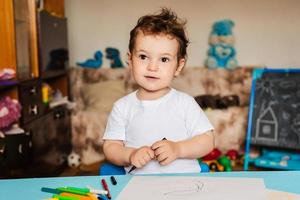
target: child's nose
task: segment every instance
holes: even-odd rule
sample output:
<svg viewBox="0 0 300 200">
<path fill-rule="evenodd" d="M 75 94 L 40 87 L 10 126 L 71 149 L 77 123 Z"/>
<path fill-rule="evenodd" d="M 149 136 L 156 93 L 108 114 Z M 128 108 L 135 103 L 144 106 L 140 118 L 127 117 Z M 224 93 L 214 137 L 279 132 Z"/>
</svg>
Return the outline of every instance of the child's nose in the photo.
<svg viewBox="0 0 300 200">
<path fill-rule="evenodd" d="M 149 63 L 147 69 L 150 71 L 157 71 L 158 70 L 158 66 L 156 62 L 152 61 L 150 62 Z"/>
</svg>

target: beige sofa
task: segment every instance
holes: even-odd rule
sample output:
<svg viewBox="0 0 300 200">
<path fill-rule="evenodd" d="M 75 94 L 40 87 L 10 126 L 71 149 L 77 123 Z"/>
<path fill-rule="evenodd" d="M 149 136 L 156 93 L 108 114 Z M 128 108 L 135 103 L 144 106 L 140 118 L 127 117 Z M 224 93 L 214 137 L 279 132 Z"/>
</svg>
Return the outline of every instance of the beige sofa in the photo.
<svg viewBox="0 0 300 200">
<path fill-rule="evenodd" d="M 89 69 L 74 67 L 70 69 L 70 78 L 72 99 L 76 104 L 72 114 L 72 137 L 73 151 L 79 154 L 83 164 L 89 164 L 104 160 L 102 149 L 102 138 L 105 128 L 107 118 L 114 102 L 119 98 L 137 88 L 127 68 L 115 69 L 106 68 L 94 69 Z M 211 121 L 215 128 L 216 136 L 216 147 L 224 153 L 230 149 L 241 150 L 245 138 L 246 132 L 248 109 L 249 98 L 252 76 L 252 68 L 241 67 L 234 70 L 218 69 L 213 70 L 202 67 L 186 67 L 180 76 L 175 79 L 172 84 L 174 88 L 185 92 L 195 97 L 201 95 L 207 94 L 224 96 L 231 95 L 237 95 L 239 99 L 240 105 L 229 107 L 226 109 L 205 109 L 206 114 Z"/>
</svg>

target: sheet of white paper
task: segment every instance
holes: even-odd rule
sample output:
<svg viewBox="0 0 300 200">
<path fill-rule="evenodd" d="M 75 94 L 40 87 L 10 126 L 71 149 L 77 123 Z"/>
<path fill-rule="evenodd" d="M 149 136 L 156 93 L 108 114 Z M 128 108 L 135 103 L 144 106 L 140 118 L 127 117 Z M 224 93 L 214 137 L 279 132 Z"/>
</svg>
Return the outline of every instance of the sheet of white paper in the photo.
<svg viewBox="0 0 300 200">
<path fill-rule="evenodd" d="M 291 193 L 280 191 L 275 190 L 267 189 L 268 193 L 268 200 L 300 200 L 300 195 L 298 194 Z"/>
<path fill-rule="evenodd" d="M 248 200 L 267 200 L 267 194 L 263 179 L 255 178 L 245 178 L 211 177 L 200 177 L 178 176 L 134 176 L 121 192 L 117 198 L 119 200 L 184 200 L 182 199 L 195 200 L 203 199 L 208 200 L 241 200 L 239 199 Z"/>
</svg>

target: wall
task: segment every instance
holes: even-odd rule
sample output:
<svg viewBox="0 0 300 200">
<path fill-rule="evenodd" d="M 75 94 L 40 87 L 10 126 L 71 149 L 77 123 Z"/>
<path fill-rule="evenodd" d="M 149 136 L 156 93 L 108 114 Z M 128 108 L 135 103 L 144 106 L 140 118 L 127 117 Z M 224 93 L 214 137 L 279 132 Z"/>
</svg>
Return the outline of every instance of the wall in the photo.
<svg viewBox="0 0 300 200">
<path fill-rule="evenodd" d="M 191 43 L 188 51 L 189 57 L 187 66 L 202 66 L 206 58 L 206 54 L 208 47 L 208 37 L 211 30 L 212 23 L 221 19 L 230 18 L 235 22 L 235 26 L 233 30 L 236 40 L 235 46 L 237 51 L 237 59 L 240 65 L 264 65 L 274 67 L 300 67 L 300 1 L 296 0 L 228 0 L 224 1 L 220 0 L 123 0 L 65 0 L 66 14 L 68 21 L 70 55 L 71 65 L 75 65 L 75 61 L 82 61 L 92 56 L 97 49 L 103 50 L 109 46 L 118 48 L 121 52 L 122 59 L 125 64 L 130 30 L 135 26 L 137 20 L 141 15 L 148 14 L 158 11 L 160 7 L 165 6 L 172 8 L 179 16 L 188 20 L 187 30 Z M 107 59 L 104 59 L 104 66 L 108 65 Z"/>
</svg>

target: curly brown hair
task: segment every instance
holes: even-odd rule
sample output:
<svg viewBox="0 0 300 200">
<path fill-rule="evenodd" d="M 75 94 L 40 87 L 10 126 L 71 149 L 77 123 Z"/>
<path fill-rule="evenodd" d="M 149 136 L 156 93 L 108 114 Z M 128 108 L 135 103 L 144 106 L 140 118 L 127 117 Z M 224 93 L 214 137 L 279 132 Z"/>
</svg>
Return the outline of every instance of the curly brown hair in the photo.
<svg viewBox="0 0 300 200">
<path fill-rule="evenodd" d="M 186 50 L 189 43 L 188 39 L 186 35 L 185 30 L 186 20 L 183 20 L 177 17 L 177 15 L 169 9 L 165 8 L 162 8 L 160 13 L 155 15 L 147 15 L 140 17 L 138 21 L 136 26 L 132 29 L 130 33 L 129 48 L 129 52 L 132 53 L 135 43 L 136 38 L 140 30 L 145 34 L 152 34 L 157 35 L 162 34 L 169 35 L 177 40 L 179 44 L 179 50 L 177 55 L 178 59 L 186 58 L 187 54 Z"/>
</svg>

